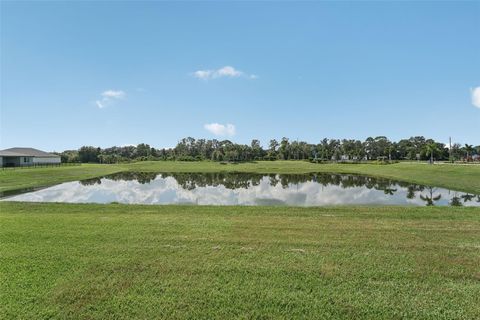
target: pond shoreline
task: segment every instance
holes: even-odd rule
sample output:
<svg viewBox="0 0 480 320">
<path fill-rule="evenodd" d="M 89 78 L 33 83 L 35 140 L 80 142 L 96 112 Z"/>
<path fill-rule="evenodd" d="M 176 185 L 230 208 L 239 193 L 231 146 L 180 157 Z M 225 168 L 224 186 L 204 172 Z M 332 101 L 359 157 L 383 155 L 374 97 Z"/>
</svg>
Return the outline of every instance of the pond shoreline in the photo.
<svg viewBox="0 0 480 320">
<path fill-rule="evenodd" d="M 64 183 L 46 188 L 30 188 L 16 192 L 11 191 L 1 199 L 11 201 L 80 203 L 99 203 L 104 204 L 113 203 L 163 205 L 218 205 L 263 206 L 265 205 L 311 207 L 337 205 L 346 205 L 377 206 L 381 205 L 428 206 L 438 205 L 445 206 L 480 206 L 480 195 L 472 194 L 441 188 L 414 184 L 390 179 L 354 174 L 318 173 L 296 174 L 269 174 L 238 172 L 211 172 L 207 173 L 179 172 L 166 173 L 158 172 L 138 172 L 126 171 L 100 177 Z"/>
<path fill-rule="evenodd" d="M 30 169 L 22 170 L 6 170 L 0 172 L 0 191 L 9 191 L 32 187 L 48 187 L 59 183 L 99 177 L 114 173 L 126 171 L 159 172 L 228 172 L 271 173 L 292 173 L 327 172 L 364 175 L 392 179 L 419 184 L 436 186 L 464 192 L 480 194 L 480 166 L 431 165 L 415 163 L 400 163 L 384 165 L 366 164 L 317 164 L 301 161 L 260 161 L 253 163 L 246 163 L 231 165 L 222 165 L 210 161 L 200 162 L 148 161 L 135 163 L 110 165 L 84 164 L 80 166 Z"/>
</svg>

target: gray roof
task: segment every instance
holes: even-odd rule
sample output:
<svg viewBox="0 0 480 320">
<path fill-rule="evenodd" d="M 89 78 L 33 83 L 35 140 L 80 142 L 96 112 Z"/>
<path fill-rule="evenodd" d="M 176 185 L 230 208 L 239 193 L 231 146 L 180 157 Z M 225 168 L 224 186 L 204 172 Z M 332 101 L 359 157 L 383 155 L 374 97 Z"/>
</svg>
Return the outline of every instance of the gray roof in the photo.
<svg viewBox="0 0 480 320">
<path fill-rule="evenodd" d="M 31 148 L 8 148 L 10 149 L 0 150 L 0 156 L 17 156 L 38 157 L 60 157 L 57 155 L 53 154 L 42 151 L 37 149 Z"/>
</svg>

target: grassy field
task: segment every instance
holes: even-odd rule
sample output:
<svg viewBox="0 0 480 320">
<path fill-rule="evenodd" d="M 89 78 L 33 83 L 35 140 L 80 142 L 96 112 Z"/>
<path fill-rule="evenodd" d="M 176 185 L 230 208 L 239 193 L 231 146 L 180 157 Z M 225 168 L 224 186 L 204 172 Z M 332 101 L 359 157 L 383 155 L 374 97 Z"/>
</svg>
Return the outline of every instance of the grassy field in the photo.
<svg viewBox="0 0 480 320">
<path fill-rule="evenodd" d="M 480 210 L 473 208 L 352 208 L 206 207 L 170 206 L 35 204 L 2 202 L 0 208 L 0 319 L 7 319 L 128 319 L 215 319 L 247 318 L 268 319 L 480 319 Z"/>
<path fill-rule="evenodd" d="M 480 194 L 480 166 L 474 165 L 467 166 L 463 165 L 430 165 L 423 163 L 402 163 L 387 165 L 363 164 L 317 164 L 301 161 L 261 161 L 252 163 L 230 164 L 222 164 L 214 162 L 175 162 L 158 161 L 154 162 L 140 162 L 128 164 L 112 165 L 85 164 L 80 166 L 74 166 L 9 170 L 0 171 L 0 192 L 28 188 L 48 186 L 63 182 L 96 177 L 122 171 L 188 172 L 209 172 L 230 171 L 264 173 L 290 173 L 327 172 L 346 173 L 372 175 L 427 185 L 449 188 L 455 190 Z"/>
<path fill-rule="evenodd" d="M 73 166 L 38 168 L 14 169 L 0 170 L 0 192 L 29 188 L 35 188 L 49 186 L 64 182 L 92 178 L 121 171 L 120 167 L 111 165 L 83 164 L 85 165 Z"/>
</svg>

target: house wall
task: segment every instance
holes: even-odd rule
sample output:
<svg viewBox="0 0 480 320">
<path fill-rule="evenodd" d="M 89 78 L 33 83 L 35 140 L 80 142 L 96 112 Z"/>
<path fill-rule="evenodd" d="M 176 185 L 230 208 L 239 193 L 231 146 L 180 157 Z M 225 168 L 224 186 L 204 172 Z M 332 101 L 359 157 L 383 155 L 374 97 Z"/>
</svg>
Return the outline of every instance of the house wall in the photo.
<svg viewBox="0 0 480 320">
<path fill-rule="evenodd" d="M 19 158 L 19 165 L 22 166 L 28 166 L 33 164 L 33 160 L 32 157 L 26 157 L 22 156 L 20 157 Z"/>
<path fill-rule="evenodd" d="M 62 162 L 60 157 L 33 157 L 33 163 L 36 164 L 54 164 Z"/>
<path fill-rule="evenodd" d="M 3 167 L 3 157 L 0 156 L 0 167 Z"/>
</svg>

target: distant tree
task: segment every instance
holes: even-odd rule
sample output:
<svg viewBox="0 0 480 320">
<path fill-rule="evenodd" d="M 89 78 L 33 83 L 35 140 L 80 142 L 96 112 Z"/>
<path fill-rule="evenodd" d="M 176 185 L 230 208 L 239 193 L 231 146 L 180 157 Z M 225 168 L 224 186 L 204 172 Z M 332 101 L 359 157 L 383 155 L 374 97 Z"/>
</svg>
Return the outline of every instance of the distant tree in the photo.
<svg viewBox="0 0 480 320">
<path fill-rule="evenodd" d="M 285 160 L 289 159 L 290 155 L 290 146 L 289 139 L 285 137 L 283 137 L 280 143 L 280 145 L 278 151 L 279 155 L 281 158 L 281 159 Z"/>
<path fill-rule="evenodd" d="M 375 144 L 375 140 L 371 137 L 369 137 L 364 141 L 363 145 L 367 158 L 367 160 L 374 159 L 377 157 Z"/>
<path fill-rule="evenodd" d="M 391 143 L 386 136 L 379 136 L 374 139 L 374 144 L 375 150 L 377 157 L 381 156 L 385 157 L 389 156 L 389 149 L 391 145 Z"/>
<path fill-rule="evenodd" d="M 335 161 L 339 160 L 341 156 L 341 152 L 340 147 L 341 149 L 341 144 L 340 140 L 333 139 L 329 139 L 331 140 L 328 140 L 328 146 L 329 154 L 331 155 L 331 159 L 329 160 L 333 160 Z"/>
<path fill-rule="evenodd" d="M 256 139 L 255 139 L 251 141 L 250 149 L 251 147 L 251 155 L 253 158 L 253 160 L 258 160 L 262 158 L 263 156 L 263 150 L 260 144 L 260 141 Z M 247 151 L 245 147 L 244 150 Z M 250 159 L 246 159 L 244 160 L 248 160 Z"/>
<path fill-rule="evenodd" d="M 317 153 L 319 154 L 321 160 L 328 160 L 332 157 L 331 156 L 329 152 L 329 145 L 328 140 L 329 139 L 325 138 L 316 146 Z"/>
<path fill-rule="evenodd" d="M 272 139 L 271 141 L 270 139 L 269 146 L 269 151 L 274 153 L 278 150 L 276 150 L 279 145 L 278 141 L 276 139 Z"/>
<path fill-rule="evenodd" d="M 473 145 L 465 144 L 465 145 L 464 149 L 465 147 L 466 156 L 466 160 L 469 161 L 470 156 L 473 152 L 474 150 Z"/>
<path fill-rule="evenodd" d="M 439 149 L 436 143 L 435 142 L 431 142 L 426 145 L 426 153 L 430 155 L 430 163 L 433 164 L 434 160 L 434 154 L 437 152 L 439 152 Z"/>
<path fill-rule="evenodd" d="M 151 155 L 151 149 L 149 145 L 147 144 L 142 143 L 137 145 L 136 150 L 137 157 L 147 157 Z"/>
<path fill-rule="evenodd" d="M 392 155 L 395 151 L 395 144 L 391 143 L 389 143 L 389 145 L 387 147 L 388 158 L 390 162 L 392 159 Z"/>
<path fill-rule="evenodd" d="M 305 141 L 290 141 L 287 137 L 283 137 L 279 143 L 276 139 L 271 139 L 267 150 L 261 147 L 259 140 L 253 139 L 249 145 L 233 143 L 229 140 L 219 141 L 215 139 L 209 140 L 190 137 L 181 139 L 174 148 L 156 149 L 147 144 L 143 143 L 137 145 L 115 146 L 103 149 L 85 145 L 78 150 L 66 150 L 60 154 L 62 162 L 90 162 L 113 163 L 136 160 L 174 160 L 195 161 L 202 160 L 225 161 L 245 161 L 265 159 L 270 160 L 280 159 L 285 160 L 296 160 L 313 159 L 325 161 L 338 160 L 343 156 L 357 160 L 365 159 L 370 160 L 380 157 L 392 160 L 399 159 L 417 159 L 417 154 L 422 159 L 429 159 L 432 163 L 434 158 L 440 160 L 449 158 L 449 151 L 444 144 L 420 136 L 403 139 L 398 142 L 390 142 L 386 136 L 379 136 L 374 138 L 370 137 L 363 141 L 348 139 L 341 140 L 324 138 L 317 144 L 310 144 Z M 476 153 L 480 153 L 480 146 L 475 147 L 467 144 L 463 148 L 458 144 L 454 144 L 451 149 L 451 153 L 454 158 L 470 157 Z"/>
<path fill-rule="evenodd" d="M 272 160 L 276 159 L 277 157 L 277 149 L 279 145 L 278 141 L 276 139 L 272 139 L 269 143 L 269 148 L 267 152 L 267 159 Z"/>
<path fill-rule="evenodd" d="M 96 148 L 91 146 L 84 146 L 79 149 L 78 154 L 78 155 L 80 162 L 85 163 L 98 163 L 99 161 L 100 148 Z"/>
<path fill-rule="evenodd" d="M 463 152 L 460 144 L 458 143 L 454 143 L 451 148 L 452 149 L 451 152 L 453 159 L 453 160 L 462 158 L 463 156 Z"/>
<path fill-rule="evenodd" d="M 79 154 L 77 150 L 67 150 L 60 153 L 62 163 L 71 163 L 80 162 Z"/>
</svg>

